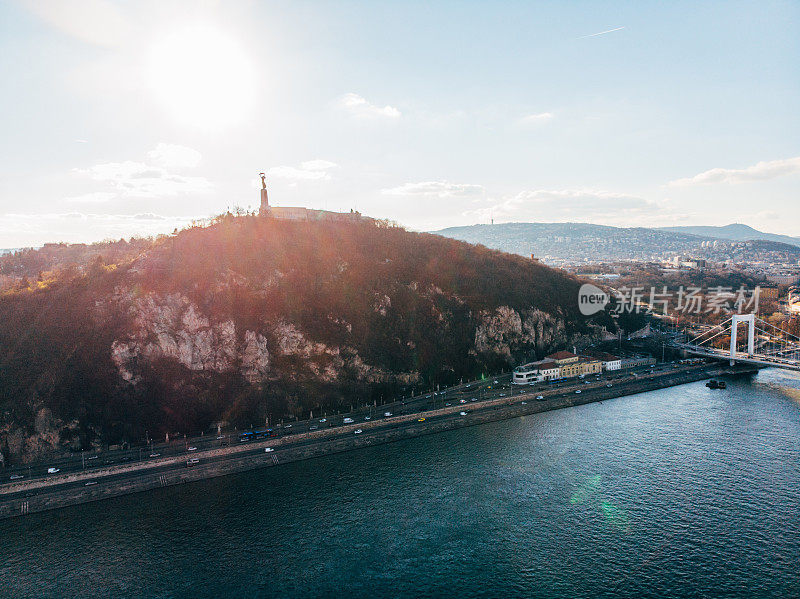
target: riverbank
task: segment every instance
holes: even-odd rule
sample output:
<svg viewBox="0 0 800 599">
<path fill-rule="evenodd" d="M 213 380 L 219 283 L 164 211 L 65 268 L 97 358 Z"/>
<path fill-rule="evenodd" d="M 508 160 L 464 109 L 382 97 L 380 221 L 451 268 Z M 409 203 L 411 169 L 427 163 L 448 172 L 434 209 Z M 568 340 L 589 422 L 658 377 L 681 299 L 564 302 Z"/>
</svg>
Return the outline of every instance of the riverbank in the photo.
<svg viewBox="0 0 800 599">
<path fill-rule="evenodd" d="M 465 405 L 459 404 L 419 413 L 357 423 L 244 445 L 207 450 L 191 454 L 52 477 L 19 482 L 0 488 L 0 519 L 105 499 L 113 497 L 301 460 L 448 430 L 609 399 L 683 384 L 727 374 L 755 371 L 750 368 L 731 369 L 721 364 L 684 367 L 665 372 L 644 373 L 636 378 L 608 385 L 605 381 L 584 384 L 580 381 L 569 387 L 493 399 Z M 536 395 L 541 395 L 544 399 L 537 402 Z"/>
</svg>

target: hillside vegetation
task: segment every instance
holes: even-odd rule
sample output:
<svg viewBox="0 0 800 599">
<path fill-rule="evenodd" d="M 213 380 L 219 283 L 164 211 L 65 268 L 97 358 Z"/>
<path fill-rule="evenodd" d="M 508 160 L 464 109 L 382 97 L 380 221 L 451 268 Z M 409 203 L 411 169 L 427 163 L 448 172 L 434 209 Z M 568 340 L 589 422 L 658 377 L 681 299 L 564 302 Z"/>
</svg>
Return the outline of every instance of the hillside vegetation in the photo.
<svg viewBox="0 0 800 599">
<path fill-rule="evenodd" d="M 423 390 L 496 371 L 585 339 L 611 322 L 589 323 L 577 313 L 577 279 L 525 259 L 434 235 L 409 232 L 378 221 L 336 222 L 293 222 L 225 214 L 208 227 L 195 227 L 155 240 L 132 240 L 86 247 L 54 246 L 0 258 L 0 269 L 14 278 L 0 297 L 0 447 L 11 460 L 29 459 L 54 448 L 72 448 L 161 436 L 166 432 L 194 434 L 219 422 L 243 426 L 388 399 L 398 393 Z"/>
</svg>

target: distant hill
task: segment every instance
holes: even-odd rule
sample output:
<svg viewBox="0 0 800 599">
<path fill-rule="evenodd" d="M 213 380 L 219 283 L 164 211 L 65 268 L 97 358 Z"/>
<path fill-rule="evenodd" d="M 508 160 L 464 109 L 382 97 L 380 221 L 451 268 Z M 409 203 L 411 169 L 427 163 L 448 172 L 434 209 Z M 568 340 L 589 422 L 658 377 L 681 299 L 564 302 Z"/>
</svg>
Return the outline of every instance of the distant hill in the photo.
<svg viewBox="0 0 800 599">
<path fill-rule="evenodd" d="M 800 237 L 794 237 L 786 235 L 776 234 L 759 231 L 747 225 L 738 223 L 721 226 L 689 226 L 667 227 L 660 228 L 660 230 L 701 236 L 740 241 L 757 240 L 764 240 L 800 246 Z"/>
<path fill-rule="evenodd" d="M 645 228 L 623 228 L 583 223 L 505 223 L 490 225 L 478 225 L 448 228 L 434 232 L 440 235 L 522 255 L 534 255 L 554 263 L 565 261 L 625 260 L 629 259 L 648 260 L 662 257 L 665 252 L 689 252 L 711 237 Z"/>
<path fill-rule="evenodd" d="M 434 232 L 440 235 L 526 256 L 533 254 L 551 264 L 630 260 L 661 260 L 671 254 L 689 255 L 718 262 L 730 260 L 764 260 L 779 262 L 796 260 L 799 244 L 790 244 L 775 240 L 757 241 L 741 241 L 716 237 L 708 234 L 653 228 L 624 228 L 582 223 L 504 223 L 491 225 L 478 225 L 449 228 Z"/>
<path fill-rule="evenodd" d="M 492 372 L 579 342 L 594 331 L 577 310 L 578 279 L 530 260 L 434 235 L 410 232 L 377 221 L 305 222 L 225 215 L 206 227 L 195 227 L 161 238 L 86 245 L 53 244 L 0 257 L 0 272 L 7 282 L 0 301 L 0 450 L 15 462 L 60 448 L 85 449 L 96 443 L 162 437 L 167 432 L 197 433 L 220 421 L 246 426 L 386 399 L 402 392 L 419 391 Z M 592 319 L 613 331 L 614 321 L 603 312 Z"/>
</svg>

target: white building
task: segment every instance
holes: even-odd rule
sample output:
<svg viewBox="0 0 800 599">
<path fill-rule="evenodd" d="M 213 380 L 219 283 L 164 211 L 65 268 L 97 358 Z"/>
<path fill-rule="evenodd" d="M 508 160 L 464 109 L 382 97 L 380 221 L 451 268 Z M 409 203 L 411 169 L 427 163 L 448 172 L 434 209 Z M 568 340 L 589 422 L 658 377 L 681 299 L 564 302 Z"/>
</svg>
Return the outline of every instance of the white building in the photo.
<svg viewBox="0 0 800 599">
<path fill-rule="evenodd" d="M 603 371 L 613 371 L 621 369 L 621 358 L 611 354 L 603 352 L 595 352 L 591 354 L 591 356 L 601 361 L 602 365 Z"/>
<path fill-rule="evenodd" d="M 548 380 L 554 380 L 560 377 L 560 366 L 551 360 L 541 360 L 541 361 L 529 363 L 515 368 L 513 375 L 512 382 L 519 385 L 528 384 L 532 384 Z"/>
</svg>

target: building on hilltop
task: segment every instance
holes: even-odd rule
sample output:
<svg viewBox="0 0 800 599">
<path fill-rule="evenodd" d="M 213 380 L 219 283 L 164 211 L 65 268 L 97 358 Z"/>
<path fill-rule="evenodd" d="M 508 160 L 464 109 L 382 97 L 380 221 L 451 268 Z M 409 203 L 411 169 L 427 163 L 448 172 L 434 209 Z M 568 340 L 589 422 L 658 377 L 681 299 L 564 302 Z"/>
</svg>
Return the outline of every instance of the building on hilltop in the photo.
<svg viewBox="0 0 800 599">
<path fill-rule="evenodd" d="M 351 210 L 349 213 L 344 213 L 300 207 L 275 207 L 269 205 L 268 195 L 265 178 L 266 174 L 262 172 L 259 175 L 262 181 L 262 187 L 260 191 L 260 201 L 259 216 L 285 220 L 304 221 L 347 221 L 360 220 L 364 217 L 359 212 Z"/>
</svg>

